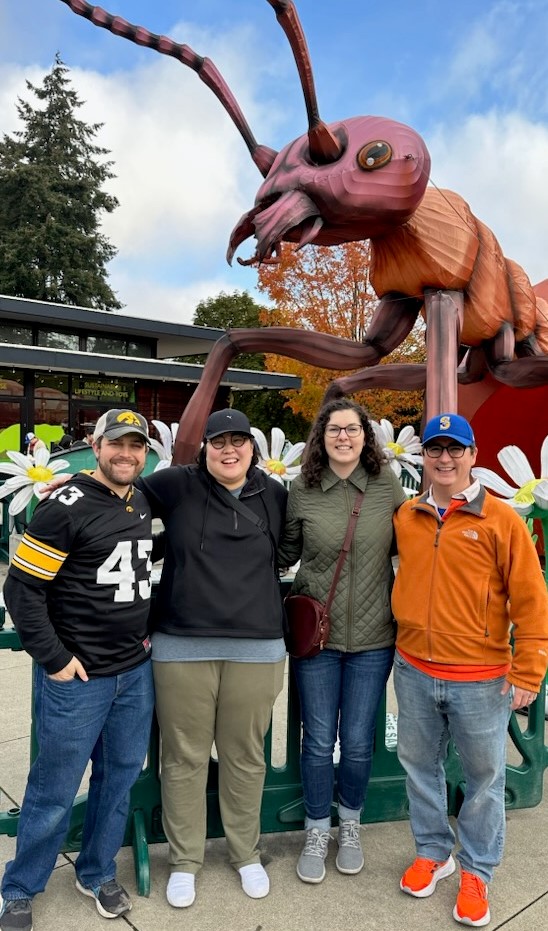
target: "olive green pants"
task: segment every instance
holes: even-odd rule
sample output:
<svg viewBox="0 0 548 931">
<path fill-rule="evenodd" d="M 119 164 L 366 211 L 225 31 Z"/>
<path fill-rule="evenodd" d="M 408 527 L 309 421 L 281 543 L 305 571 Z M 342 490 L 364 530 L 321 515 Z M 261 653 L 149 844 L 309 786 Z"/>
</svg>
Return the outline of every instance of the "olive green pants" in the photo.
<svg viewBox="0 0 548 931">
<path fill-rule="evenodd" d="M 258 843 L 260 831 L 260 812 L 265 773 L 264 740 L 270 724 L 273 705 L 283 686 L 285 660 L 275 663 L 242 663 L 222 661 L 176 662 L 153 662 L 157 713 L 161 734 L 161 783 L 164 832 L 168 841 L 170 870 L 196 874 L 203 864 L 206 834 L 206 787 L 212 744 L 216 745 L 219 769 L 219 805 L 231 864 L 237 869 L 248 864 L 260 862 Z"/>
</svg>

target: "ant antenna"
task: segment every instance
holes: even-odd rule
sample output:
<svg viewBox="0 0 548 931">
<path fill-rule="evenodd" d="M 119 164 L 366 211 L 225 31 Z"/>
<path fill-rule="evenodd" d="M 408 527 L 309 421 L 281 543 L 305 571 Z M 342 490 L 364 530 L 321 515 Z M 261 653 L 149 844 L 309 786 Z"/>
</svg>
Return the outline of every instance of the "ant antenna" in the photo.
<svg viewBox="0 0 548 931">
<path fill-rule="evenodd" d="M 235 98 L 223 77 L 210 59 L 197 55 L 188 45 L 180 44 L 169 38 L 151 33 L 143 27 L 132 24 L 120 17 L 109 13 L 100 7 L 91 5 L 83 0 L 62 0 L 73 12 L 86 18 L 96 25 L 140 45 L 151 48 L 162 54 L 172 56 L 196 72 L 201 80 L 205 83 L 221 103 L 240 133 L 254 162 L 263 176 L 266 177 L 278 153 L 269 147 L 258 144 Z"/>
<path fill-rule="evenodd" d="M 308 132 L 310 156 L 315 163 L 326 164 L 337 161 L 343 153 L 343 145 L 320 118 L 312 70 L 311 59 L 302 27 L 294 3 L 290 0 L 267 0 L 275 11 L 277 19 L 286 35 L 293 53 L 300 79 L 306 107 L 309 126 Z"/>
</svg>

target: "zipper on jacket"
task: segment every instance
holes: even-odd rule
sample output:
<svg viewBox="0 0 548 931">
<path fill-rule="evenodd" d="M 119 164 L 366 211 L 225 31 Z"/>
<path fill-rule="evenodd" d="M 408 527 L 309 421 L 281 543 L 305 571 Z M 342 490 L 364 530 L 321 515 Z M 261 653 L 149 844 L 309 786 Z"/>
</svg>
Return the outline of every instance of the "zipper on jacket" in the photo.
<svg viewBox="0 0 548 931">
<path fill-rule="evenodd" d="M 432 662 L 432 623 L 431 619 L 432 615 L 432 589 L 439 546 L 439 541 L 441 530 L 443 525 L 436 514 L 436 519 L 438 523 L 434 543 L 434 556 L 432 563 L 430 589 L 430 595 L 428 612 L 427 631 L 428 661 Z"/>
</svg>

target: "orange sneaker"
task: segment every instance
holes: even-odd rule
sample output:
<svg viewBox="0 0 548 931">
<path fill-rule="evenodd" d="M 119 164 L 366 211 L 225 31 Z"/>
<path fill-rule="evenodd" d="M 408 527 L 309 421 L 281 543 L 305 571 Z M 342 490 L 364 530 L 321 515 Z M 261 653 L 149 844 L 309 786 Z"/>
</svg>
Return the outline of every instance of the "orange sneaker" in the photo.
<svg viewBox="0 0 548 931">
<path fill-rule="evenodd" d="M 457 922 L 471 926 L 480 927 L 487 925 L 491 918 L 488 902 L 488 888 L 485 882 L 478 876 L 472 873 L 461 870 L 460 888 L 453 912 L 453 917 Z"/>
<path fill-rule="evenodd" d="M 417 857 L 411 866 L 405 872 L 400 882 L 401 890 L 416 897 L 428 897 L 434 893 L 438 880 L 450 876 L 455 870 L 455 863 L 451 855 L 445 862 L 439 862 L 425 858 Z"/>
</svg>

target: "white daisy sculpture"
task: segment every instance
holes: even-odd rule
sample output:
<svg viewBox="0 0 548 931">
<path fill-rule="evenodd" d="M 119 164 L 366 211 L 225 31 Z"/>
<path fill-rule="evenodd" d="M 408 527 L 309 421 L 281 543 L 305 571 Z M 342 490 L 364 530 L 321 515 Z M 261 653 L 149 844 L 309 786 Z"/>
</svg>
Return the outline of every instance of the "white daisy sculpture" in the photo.
<svg viewBox="0 0 548 931">
<path fill-rule="evenodd" d="M 291 482 L 301 472 L 301 465 L 290 465 L 299 459 L 305 446 L 305 442 L 299 442 L 295 444 L 286 444 L 285 434 L 280 428 L 274 427 L 271 431 L 271 447 L 269 452 L 266 437 L 260 429 L 251 426 L 251 431 L 259 450 L 260 458 L 257 466 L 282 484 Z"/>
<path fill-rule="evenodd" d="M 173 448 L 178 428 L 178 423 L 172 423 L 170 428 L 163 422 L 156 420 L 151 420 L 152 423 L 158 432 L 161 442 L 151 438 L 150 443 L 152 448 L 157 453 L 159 461 L 154 470 L 158 471 L 171 466 L 172 460 Z"/>
<path fill-rule="evenodd" d="M 521 449 L 515 446 L 507 446 L 498 452 L 497 457 L 502 467 L 514 482 L 517 487 L 511 485 L 497 474 L 491 470 L 481 467 L 477 467 L 472 470 L 474 475 L 482 484 L 496 492 L 500 496 L 523 517 L 533 516 L 541 518 L 548 518 L 548 436 L 544 439 L 541 449 L 541 478 L 536 478 L 527 458 Z M 536 509 L 545 514 L 536 514 Z"/>
<path fill-rule="evenodd" d="M 7 451 L 7 455 L 11 462 L 0 462 L 0 473 L 6 473 L 12 476 L 4 482 L 0 490 L 0 500 L 11 494 L 15 494 L 8 508 L 8 513 L 13 516 L 24 510 L 34 495 L 39 499 L 46 484 L 57 474 L 70 467 L 69 461 L 57 459 L 50 463 L 50 453 L 47 448 L 43 447 L 35 450 L 32 455 L 26 455 L 16 451 Z"/>
<path fill-rule="evenodd" d="M 377 440 L 391 468 L 399 479 L 403 467 L 420 486 L 421 476 L 414 465 L 422 465 L 423 459 L 421 452 L 421 443 L 412 426 L 406 425 L 401 429 L 396 439 L 394 437 L 394 428 L 390 421 L 383 419 L 379 422 L 371 421 Z"/>
<path fill-rule="evenodd" d="M 548 547 L 548 435 L 541 445 L 541 477 L 536 479 L 526 456 L 520 448 L 515 446 L 507 446 L 498 452 L 497 457 L 502 467 L 518 487 L 514 487 L 491 470 L 481 467 L 475 467 L 472 471 L 474 477 L 487 487 L 494 491 L 526 520 L 531 531 L 533 518 L 541 522 L 545 554 Z M 544 573 L 548 587 L 548 562 L 547 560 Z"/>
</svg>

